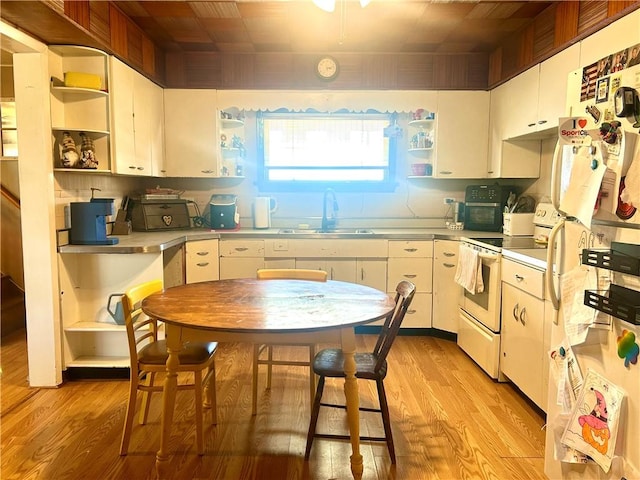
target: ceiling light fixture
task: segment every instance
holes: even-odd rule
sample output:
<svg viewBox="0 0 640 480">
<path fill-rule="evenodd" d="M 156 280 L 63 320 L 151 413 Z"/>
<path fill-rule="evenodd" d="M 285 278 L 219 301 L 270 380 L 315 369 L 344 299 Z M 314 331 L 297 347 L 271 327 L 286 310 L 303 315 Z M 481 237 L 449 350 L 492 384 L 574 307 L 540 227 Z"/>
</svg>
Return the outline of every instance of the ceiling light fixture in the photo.
<svg viewBox="0 0 640 480">
<path fill-rule="evenodd" d="M 336 4 L 336 0 L 312 0 L 315 5 L 321 9 L 327 12 L 334 12 Z M 367 6 L 372 0 L 359 0 L 360 6 L 363 8 Z"/>
</svg>

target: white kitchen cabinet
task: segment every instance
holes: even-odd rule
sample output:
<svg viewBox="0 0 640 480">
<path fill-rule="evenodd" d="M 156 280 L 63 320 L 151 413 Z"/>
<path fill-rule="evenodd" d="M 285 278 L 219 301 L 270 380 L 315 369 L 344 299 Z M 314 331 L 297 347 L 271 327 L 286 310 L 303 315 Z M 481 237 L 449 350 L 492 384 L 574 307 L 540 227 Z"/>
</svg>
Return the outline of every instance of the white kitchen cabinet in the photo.
<svg viewBox="0 0 640 480">
<path fill-rule="evenodd" d="M 161 166 L 164 162 L 164 152 L 162 132 L 163 126 L 161 88 L 116 58 L 111 56 L 111 77 L 112 83 L 111 98 L 113 115 L 112 142 L 114 155 L 113 168 L 113 173 L 129 175 L 150 176 L 156 173 L 160 174 Z M 154 164 L 158 171 L 154 173 Z"/>
<path fill-rule="evenodd" d="M 537 131 L 547 131 L 549 136 L 557 136 L 557 128 L 559 124 L 559 118 L 566 116 L 568 78 L 571 72 L 579 67 L 580 45 L 574 44 L 548 59 L 540 64 L 540 71 L 538 101 Z"/>
<path fill-rule="evenodd" d="M 329 280 L 335 280 L 356 283 L 356 260 L 347 258 L 343 259 L 308 258 L 307 258 L 302 259 L 296 259 L 296 268 L 303 269 L 323 270 L 327 272 Z"/>
<path fill-rule="evenodd" d="M 366 285 L 384 292 L 386 288 L 387 278 L 387 259 L 376 259 L 358 258 L 356 261 L 356 283 Z"/>
<path fill-rule="evenodd" d="M 486 168 L 488 156 L 488 145 L 490 93 L 486 91 L 439 91 L 437 117 L 438 126 L 436 138 L 436 152 L 433 163 L 433 177 L 438 178 L 484 178 L 486 174 Z"/>
<path fill-rule="evenodd" d="M 433 328 L 457 334 L 459 317 L 458 310 L 459 299 L 461 292 L 461 288 L 454 280 L 458 262 L 458 258 L 459 242 L 452 240 L 443 240 L 435 239 L 434 244 L 433 275 L 433 303 L 432 324 Z"/>
<path fill-rule="evenodd" d="M 50 100 L 50 112 L 54 145 L 53 162 L 56 171 L 70 171 L 88 173 L 102 173 L 109 172 L 111 167 L 111 111 L 109 95 L 111 83 L 108 64 L 109 56 L 104 52 L 91 48 L 79 46 L 53 45 L 49 47 L 49 72 L 52 78 Z M 94 142 L 94 153 L 98 163 L 97 169 L 64 168 L 60 157 L 64 132 L 69 133 L 75 144 L 78 155 L 82 145 L 81 131 Z M 64 80 L 66 72 L 80 72 L 98 76 L 101 83 L 101 89 L 65 86 Z"/>
<path fill-rule="evenodd" d="M 545 324 L 544 279 L 544 271 L 503 258 L 502 289 L 502 317 L 500 370 L 528 397 L 546 412 L 548 371 L 547 351 L 545 347 L 548 329 Z"/>
<path fill-rule="evenodd" d="M 220 279 L 243 278 L 255 278 L 258 269 L 265 268 L 264 249 L 264 240 L 249 240 L 243 239 L 233 240 L 221 239 L 219 243 L 220 266 Z"/>
<path fill-rule="evenodd" d="M 411 307 L 411 314 L 406 316 L 401 328 L 432 328 L 432 284 L 433 254 L 433 241 L 389 241 L 387 272 L 387 293 L 395 296 L 395 288 L 400 281 L 407 280 L 413 283 L 417 287 Z"/>
<path fill-rule="evenodd" d="M 216 90 L 204 89 L 164 89 L 165 125 L 165 161 L 166 177 L 200 177 L 217 178 L 219 174 L 219 148 L 217 98 Z"/>
<path fill-rule="evenodd" d="M 502 131 L 503 139 L 510 139 L 522 136 L 537 131 L 538 111 L 538 103 L 540 71 L 539 63 L 513 78 L 504 84 L 506 88 L 506 94 L 503 100 L 505 112 L 504 124 L 502 126 Z"/>
<path fill-rule="evenodd" d="M 205 281 L 219 280 L 219 252 L 217 239 L 206 239 L 186 242 L 185 251 L 186 259 L 185 266 L 186 282 L 187 284 Z"/>
<path fill-rule="evenodd" d="M 509 134 L 507 130 L 513 116 L 512 107 L 514 103 L 512 87 L 509 82 L 494 88 L 491 92 L 489 140 L 489 156 L 486 177 L 491 178 L 538 178 L 540 170 L 541 141 L 537 140 L 507 139 Z"/>
</svg>

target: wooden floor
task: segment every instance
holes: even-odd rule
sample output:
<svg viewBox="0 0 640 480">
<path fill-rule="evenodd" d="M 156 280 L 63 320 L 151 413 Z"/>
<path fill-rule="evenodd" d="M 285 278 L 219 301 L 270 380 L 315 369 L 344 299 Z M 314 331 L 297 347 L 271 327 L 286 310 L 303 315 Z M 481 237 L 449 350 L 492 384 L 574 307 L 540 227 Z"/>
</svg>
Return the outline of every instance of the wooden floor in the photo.
<svg viewBox="0 0 640 480">
<path fill-rule="evenodd" d="M 362 444 L 364 479 L 493 479 L 543 479 L 544 417 L 509 384 L 498 384 L 487 377 L 453 342 L 436 338 L 399 336 L 389 356 L 389 372 L 385 384 L 388 393 L 398 464 L 391 466 L 385 445 Z M 32 389 L 27 386 L 26 351 L 23 331 L 2 340 L 1 460 L 0 477 L 4 480 L 155 479 L 155 456 L 159 443 L 160 396 L 155 398 L 147 426 L 134 425 L 129 456 L 121 457 L 118 453 L 128 387 L 127 380 L 79 380 L 66 382 L 58 389 Z M 281 367 L 275 371 L 272 391 L 265 390 L 262 375 L 258 416 L 251 417 L 251 346 L 243 344 L 223 344 L 217 355 L 218 425 L 205 430 L 205 456 L 196 455 L 192 392 L 178 392 L 176 416 L 170 445 L 173 455 L 170 478 L 180 480 L 203 479 L 350 479 L 349 446 L 346 442 L 316 439 L 309 463 L 303 460 L 309 417 L 309 401 L 304 369 Z M 345 429 L 344 411 L 321 411 L 318 431 Z M 378 435 L 383 434 L 378 414 L 365 413 L 361 418 L 361 434 Z M 375 387 L 373 382 L 360 381 L 362 405 L 375 405 Z M 342 396 L 341 384 L 328 382 L 325 394 L 337 400 Z M 359 335 L 358 349 L 371 349 L 375 336 Z M 296 356 L 291 348 L 282 353 Z"/>
</svg>

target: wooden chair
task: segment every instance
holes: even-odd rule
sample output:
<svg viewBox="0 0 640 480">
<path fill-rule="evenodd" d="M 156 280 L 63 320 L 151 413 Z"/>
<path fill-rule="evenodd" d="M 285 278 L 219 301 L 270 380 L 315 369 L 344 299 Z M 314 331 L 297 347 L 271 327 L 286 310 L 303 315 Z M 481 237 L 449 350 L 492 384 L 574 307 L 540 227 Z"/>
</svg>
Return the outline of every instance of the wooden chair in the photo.
<svg viewBox="0 0 640 480">
<path fill-rule="evenodd" d="M 154 384 L 156 372 L 165 372 L 168 354 L 165 340 L 158 340 L 158 323 L 156 319 L 150 318 L 141 311 L 140 304 L 144 298 L 163 289 L 162 280 L 153 280 L 128 289 L 122 298 L 122 302 L 129 347 L 131 373 L 129 397 L 121 444 L 120 455 L 127 455 L 132 428 L 138 390 L 143 392 L 142 405 L 139 418 L 140 424 L 146 424 L 151 395 L 154 392 L 162 392 L 164 383 Z M 194 382 L 179 384 L 178 390 L 195 390 L 196 440 L 198 454 L 203 455 L 203 372 L 206 371 L 204 380 L 205 390 L 205 406 L 211 406 L 212 424 L 217 423 L 216 409 L 214 356 L 217 346 L 216 342 L 187 343 L 179 355 L 180 361 L 179 372 L 190 372 L 194 374 Z"/>
<path fill-rule="evenodd" d="M 386 441 L 392 464 L 396 461 L 387 400 L 384 388 L 384 379 L 387 373 L 387 356 L 397 335 L 402 322 L 415 293 L 415 287 L 411 282 L 402 281 L 397 285 L 395 299 L 396 305 L 394 311 L 386 319 L 374 349 L 372 353 L 355 353 L 355 359 L 357 372 L 356 377 L 360 379 L 372 380 L 376 382 L 380 409 L 360 407 L 360 411 L 376 412 L 381 413 L 385 433 L 385 437 L 359 437 L 363 441 Z M 319 377 L 308 434 L 305 455 L 305 459 L 309 459 L 311 449 L 314 438 L 335 438 L 349 440 L 349 435 L 323 434 L 316 433 L 316 429 L 319 412 L 321 406 L 346 409 L 344 405 L 321 403 L 322 396 L 326 377 L 337 378 L 344 378 L 344 359 L 341 349 L 326 349 L 321 351 L 314 357 L 313 370 Z"/>
<path fill-rule="evenodd" d="M 304 366 L 309 368 L 310 384 L 310 404 L 312 404 L 315 395 L 316 385 L 316 380 L 312 370 L 312 364 L 315 353 L 315 344 L 255 344 L 253 356 L 253 381 L 252 388 L 253 392 L 252 405 L 252 415 L 256 415 L 257 411 L 257 394 L 259 365 L 267 365 L 267 389 L 271 389 L 272 371 L 272 365 Z M 327 282 L 327 271 L 308 269 L 259 269 L 257 272 L 257 279 L 298 279 Z M 278 345 L 298 346 L 308 348 L 309 352 L 309 361 L 295 361 L 277 360 L 273 358 L 273 347 Z M 267 350 L 267 359 L 261 358 L 262 353 Z"/>
</svg>

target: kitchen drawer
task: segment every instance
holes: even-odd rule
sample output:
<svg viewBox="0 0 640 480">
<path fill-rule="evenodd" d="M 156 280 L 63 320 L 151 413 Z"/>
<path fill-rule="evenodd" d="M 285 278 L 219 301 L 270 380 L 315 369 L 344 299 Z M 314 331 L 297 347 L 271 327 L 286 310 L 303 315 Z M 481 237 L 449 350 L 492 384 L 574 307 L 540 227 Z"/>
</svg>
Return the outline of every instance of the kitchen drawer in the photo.
<svg viewBox="0 0 640 480">
<path fill-rule="evenodd" d="M 510 284 L 540 299 L 544 299 L 544 272 L 535 268 L 504 258 L 502 260 L 502 270 L 501 281 Z"/>
<path fill-rule="evenodd" d="M 221 257 L 264 257 L 264 240 L 221 240 L 219 245 Z"/>
<path fill-rule="evenodd" d="M 410 306 L 405 315 L 401 328 L 432 328 L 432 295 L 428 293 L 416 293 Z M 381 320 L 367 324 L 367 326 L 380 326 L 384 324 L 384 320 Z M 389 296 L 394 297 L 396 293 L 394 289 L 393 291 L 388 292 Z"/>
<path fill-rule="evenodd" d="M 265 256 L 270 257 L 320 258 L 325 258 L 329 257 L 338 258 L 386 258 L 388 250 L 388 241 L 383 239 L 295 239 L 280 238 L 273 240 L 269 239 L 265 240 Z"/>
<path fill-rule="evenodd" d="M 499 373 L 500 349 L 500 335 L 490 331 L 477 322 L 460 310 L 457 343 L 460 348 L 464 351 L 493 379 L 498 379 Z"/>
<path fill-rule="evenodd" d="M 433 241 L 389 241 L 388 256 L 391 257 L 425 257 L 429 258 L 433 257 Z"/>
<path fill-rule="evenodd" d="M 216 280 L 219 279 L 218 246 L 218 239 L 209 239 L 207 240 L 188 241 L 185 246 L 186 254 L 186 283 L 194 283 L 204 281 Z"/>
<path fill-rule="evenodd" d="M 396 286 L 400 281 L 407 280 L 415 284 L 417 292 L 427 293 L 432 292 L 432 264 L 433 260 L 430 258 L 389 258 L 387 268 L 388 274 L 387 291 L 395 291 Z"/>
</svg>

